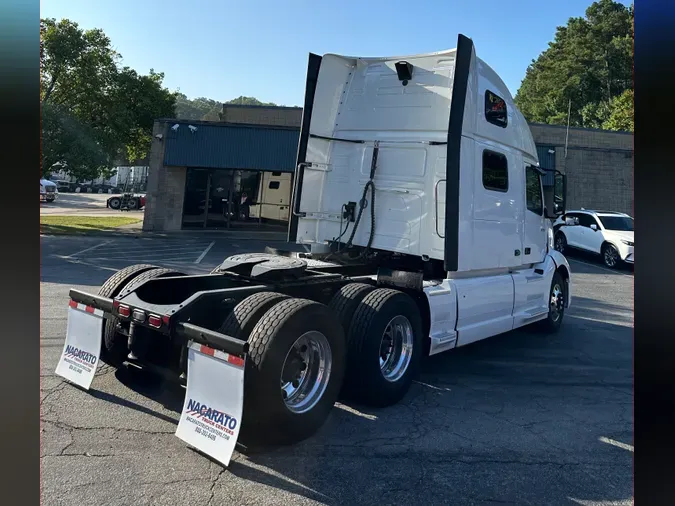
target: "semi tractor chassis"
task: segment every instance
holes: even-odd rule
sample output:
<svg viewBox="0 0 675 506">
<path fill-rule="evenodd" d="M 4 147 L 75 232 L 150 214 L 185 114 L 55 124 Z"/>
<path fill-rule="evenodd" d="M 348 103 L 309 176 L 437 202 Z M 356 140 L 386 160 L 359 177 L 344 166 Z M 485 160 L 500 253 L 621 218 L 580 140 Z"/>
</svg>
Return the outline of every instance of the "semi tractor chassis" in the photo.
<svg viewBox="0 0 675 506">
<path fill-rule="evenodd" d="M 291 443 L 308 437 L 322 425 L 339 396 L 374 406 L 387 406 L 398 402 L 405 394 L 418 370 L 429 329 L 429 308 L 422 290 L 423 272 L 409 272 L 343 257 L 339 263 L 295 256 L 268 249 L 265 253 L 242 254 L 229 257 L 209 275 L 188 275 L 173 270 L 145 264 L 124 268 L 107 280 L 96 295 L 71 289 L 71 306 L 81 304 L 90 312 L 100 311 L 104 319 L 100 360 L 114 366 L 135 365 L 179 382 L 186 383 L 188 343 L 192 342 L 246 361 L 243 432 L 258 441 L 268 443 Z"/>
</svg>

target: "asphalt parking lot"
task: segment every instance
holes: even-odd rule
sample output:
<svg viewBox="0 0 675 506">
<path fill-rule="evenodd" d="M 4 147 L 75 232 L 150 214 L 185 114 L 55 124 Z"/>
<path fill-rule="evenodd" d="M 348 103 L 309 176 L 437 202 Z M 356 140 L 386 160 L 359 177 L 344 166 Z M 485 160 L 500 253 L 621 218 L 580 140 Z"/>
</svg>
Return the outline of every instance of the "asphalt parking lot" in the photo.
<svg viewBox="0 0 675 506">
<path fill-rule="evenodd" d="M 145 239 L 59 236 L 41 238 L 41 458 L 42 504 L 49 505 L 239 504 L 272 505 L 299 504 L 434 504 L 615 505 L 632 504 L 632 411 L 633 273 L 608 271 L 588 258 L 571 259 L 574 303 L 559 334 L 544 337 L 528 330 L 516 331 L 425 360 L 424 372 L 401 404 L 380 410 L 338 405 L 318 435 L 298 445 L 244 454 L 236 452 L 228 470 L 192 451 L 174 435 L 183 391 L 122 371 L 100 368 L 88 394 L 54 376 L 66 329 L 68 290 L 73 287 L 95 291 L 118 268 L 135 263 L 150 262 L 191 272 L 208 272 L 227 255 L 281 245 L 250 240 L 191 238 Z"/>
<path fill-rule="evenodd" d="M 98 216 L 125 216 L 143 218 L 143 211 L 125 211 L 113 210 L 106 207 L 107 199 L 113 195 L 107 194 L 83 193 L 59 193 L 58 199 L 51 203 L 40 202 L 40 215 L 75 215 Z"/>
</svg>

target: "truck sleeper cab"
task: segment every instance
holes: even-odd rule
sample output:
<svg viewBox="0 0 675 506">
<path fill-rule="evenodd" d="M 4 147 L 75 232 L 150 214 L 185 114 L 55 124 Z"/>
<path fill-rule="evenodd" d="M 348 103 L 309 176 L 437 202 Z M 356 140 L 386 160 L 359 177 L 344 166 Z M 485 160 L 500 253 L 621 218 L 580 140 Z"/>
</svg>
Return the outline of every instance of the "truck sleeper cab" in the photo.
<svg viewBox="0 0 675 506">
<path fill-rule="evenodd" d="M 571 300 L 569 263 L 554 247 L 550 219 L 565 211 L 565 177 L 556 172 L 554 186 L 544 188 L 532 134 L 502 80 L 476 56 L 471 40 L 461 35 L 455 50 L 398 58 L 361 58 L 310 55 L 288 239 L 308 247 L 308 254 L 272 250 L 229 257 L 209 275 L 192 276 L 151 265 L 130 266 L 111 277 L 96 296 L 71 289 L 71 301 L 102 311 L 105 318 L 101 348 L 102 360 L 115 365 L 134 364 L 183 382 L 186 378 L 187 344 L 195 342 L 245 359 L 243 429 L 252 439 L 285 443 L 303 440 L 320 428 L 338 397 L 376 406 L 393 405 L 404 397 L 422 364 L 422 355 L 439 353 L 535 322 L 547 331 L 558 331 Z"/>
<path fill-rule="evenodd" d="M 551 280 L 557 271 L 563 283 L 565 306 L 570 305 L 569 263 L 553 249 L 550 219 L 563 213 L 565 177 L 555 173 L 556 184 L 544 193 L 535 145 L 527 124 L 503 82 L 489 66 L 475 56 L 472 41 L 460 35 L 457 49 L 419 56 L 396 58 L 355 58 L 332 55 L 310 57 L 309 95 L 314 99 L 305 105 L 300 144 L 300 160 L 294 195 L 294 211 L 288 238 L 322 252 L 340 236 L 356 246 L 395 253 L 409 259 L 420 258 L 434 274 L 423 289 L 432 309 L 430 338 L 432 354 L 488 337 L 548 317 Z"/>
</svg>

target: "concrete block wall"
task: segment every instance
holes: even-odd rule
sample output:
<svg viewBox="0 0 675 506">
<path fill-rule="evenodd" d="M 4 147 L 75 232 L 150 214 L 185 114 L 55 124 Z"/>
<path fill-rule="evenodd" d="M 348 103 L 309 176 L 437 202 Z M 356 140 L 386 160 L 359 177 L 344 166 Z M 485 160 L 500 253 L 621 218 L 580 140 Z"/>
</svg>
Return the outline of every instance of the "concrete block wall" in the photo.
<svg viewBox="0 0 675 506">
<path fill-rule="evenodd" d="M 181 229 L 182 223 L 182 217 L 187 168 L 167 166 L 163 165 L 164 151 L 163 139 L 166 135 L 168 124 L 164 122 L 156 121 L 153 126 L 152 143 L 149 163 L 146 202 L 143 225 L 143 231 L 177 231 Z M 157 138 L 157 134 L 162 135 L 162 139 Z"/>
<path fill-rule="evenodd" d="M 298 107 L 277 107 L 255 106 L 244 106 L 230 105 L 224 104 L 221 117 L 221 121 L 231 123 L 240 123 L 262 125 L 273 126 L 300 127 L 301 123 L 303 109 Z"/>
<path fill-rule="evenodd" d="M 553 146 L 556 152 L 556 168 L 567 175 L 568 180 L 567 191 L 567 207 L 571 209 L 581 208 L 617 211 L 633 215 L 633 135 L 629 133 L 576 128 L 570 128 L 566 157 L 565 149 L 566 128 L 559 126 L 532 124 L 530 126 L 536 144 Z"/>
</svg>

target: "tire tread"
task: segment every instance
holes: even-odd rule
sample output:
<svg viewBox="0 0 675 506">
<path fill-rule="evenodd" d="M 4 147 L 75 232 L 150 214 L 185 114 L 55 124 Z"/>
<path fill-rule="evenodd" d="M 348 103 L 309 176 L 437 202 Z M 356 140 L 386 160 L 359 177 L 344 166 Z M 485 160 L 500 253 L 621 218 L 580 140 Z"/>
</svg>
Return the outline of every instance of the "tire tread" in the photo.
<svg viewBox="0 0 675 506">
<path fill-rule="evenodd" d="M 342 323 L 345 332 L 348 331 L 355 312 L 363 299 L 372 291 L 376 289 L 373 285 L 362 283 L 349 283 L 341 288 L 333 297 L 328 305 L 335 313 Z"/>
<path fill-rule="evenodd" d="M 252 322 L 250 318 L 255 318 L 255 314 L 264 313 L 277 303 L 291 297 L 277 292 L 260 292 L 252 295 L 241 301 L 228 316 L 220 328 L 218 332 L 240 339 L 247 340 L 257 322 Z"/>
<path fill-rule="evenodd" d="M 146 271 L 158 268 L 158 266 L 150 264 L 136 264 L 124 268 L 118 271 L 112 276 L 106 280 L 99 290 L 98 295 L 110 298 L 116 296 L 122 289 L 125 285 L 129 283 L 132 279 Z"/>
</svg>

